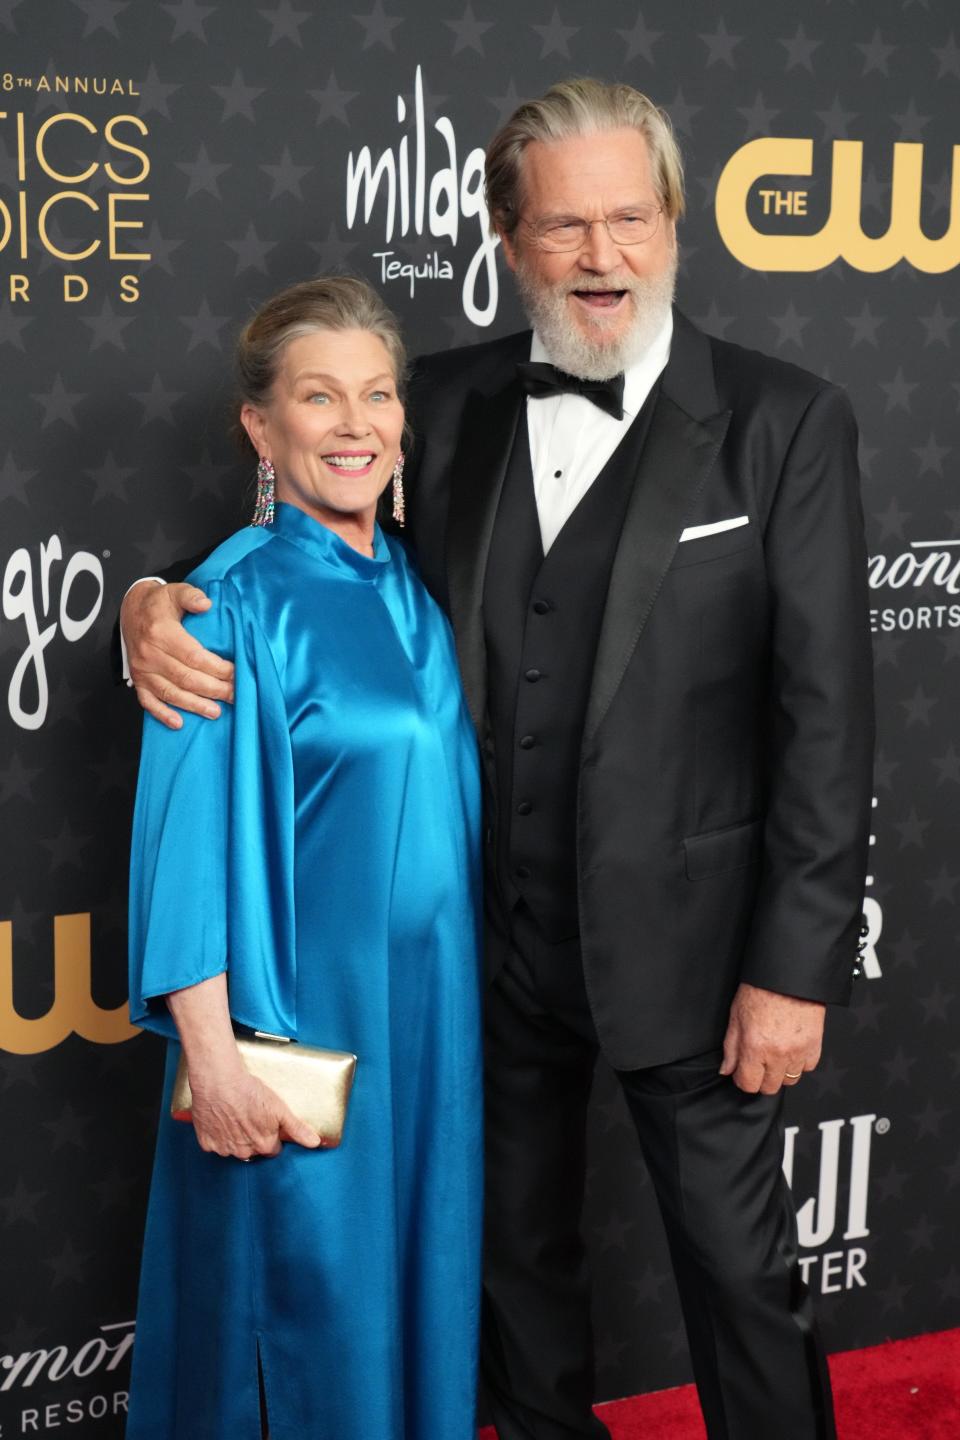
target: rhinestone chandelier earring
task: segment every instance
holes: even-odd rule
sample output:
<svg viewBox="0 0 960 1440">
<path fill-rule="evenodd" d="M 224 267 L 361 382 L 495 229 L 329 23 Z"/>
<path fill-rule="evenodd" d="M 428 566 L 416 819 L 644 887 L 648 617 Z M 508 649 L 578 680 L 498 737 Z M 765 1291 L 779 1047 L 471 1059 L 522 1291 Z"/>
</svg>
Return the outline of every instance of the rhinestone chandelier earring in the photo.
<svg viewBox="0 0 960 1440">
<path fill-rule="evenodd" d="M 403 475 L 405 456 L 401 450 L 398 457 L 392 476 L 392 486 L 393 504 L 392 513 L 394 521 L 402 528 L 405 523 L 405 501 L 403 485 Z"/>
<path fill-rule="evenodd" d="M 251 523 L 255 526 L 265 526 L 273 523 L 274 518 L 275 496 L 275 472 L 273 464 L 268 460 L 261 457 L 257 469 L 257 490 L 254 514 Z"/>
</svg>

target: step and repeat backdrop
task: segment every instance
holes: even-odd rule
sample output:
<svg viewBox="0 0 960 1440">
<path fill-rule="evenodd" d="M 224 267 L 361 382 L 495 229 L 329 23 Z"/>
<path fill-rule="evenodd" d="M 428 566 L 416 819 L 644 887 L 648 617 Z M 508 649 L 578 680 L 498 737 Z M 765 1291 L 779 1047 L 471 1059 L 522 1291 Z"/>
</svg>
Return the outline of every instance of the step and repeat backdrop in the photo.
<svg viewBox="0 0 960 1440">
<path fill-rule="evenodd" d="M 799 1205 L 803 1264 L 834 1350 L 960 1323 L 958 1100 L 960 871 L 960 21 L 950 0 L 724 2 L 413 0 L 0 0 L 0 1097 L 0 1435 L 122 1435 L 142 1227 L 159 1093 L 159 1046 L 129 1027 L 125 1000 L 126 855 L 140 723 L 133 697 L 109 679 L 110 623 L 128 581 L 243 524 L 252 481 L 228 439 L 232 335 L 254 305 L 286 282 L 339 267 L 367 275 L 403 317 L 412 351 L 457 346 L 517 329 L 523 320 L 482 203 L 482 147 L 520 100 L 575 71 L 631 81 L 667 107 L 685 151 L 689 191 L 679 303 L 705 329 L 824 374 L 848 390 L 860 421 L 879 717 L 873 858 L 864 901 L 865 965 L 851 1011 L 832 1014 L 824 1063 L 791 1097 L 784 1164 Z M 598 1075 L 586 1230 L 595 1265 L 600 1399 L 688 1380 L 684 1335 L 655 1207 L 616 1086 Z"/>
</svg>

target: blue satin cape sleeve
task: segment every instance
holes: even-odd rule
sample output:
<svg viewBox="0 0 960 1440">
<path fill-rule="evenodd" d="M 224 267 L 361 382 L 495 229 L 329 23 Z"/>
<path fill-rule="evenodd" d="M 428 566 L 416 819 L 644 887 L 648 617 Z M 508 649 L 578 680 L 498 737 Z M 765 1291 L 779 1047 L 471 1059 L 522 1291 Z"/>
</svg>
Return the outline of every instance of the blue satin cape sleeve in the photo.
<svg viewBox="0 0 960 1440">
<path fill-rule="evenodd" d="M 187 714 L 181 731 L 172 731 L 145 715 L 132 841 L 129 908 L 131 1021 L 175 1039 L 176 1030 L 163 997 L 227 971 L 231 1016 L 244 1025 L 296 1036 L 296 974 L 293 887 L 294 802 L 292 757 L 284 699 L 273 656 L 257 624 L 229 577 L 202 581 L 212 603 L 209 612 L 188 618 L 187 627 L 203 645 L 235 662 L 235 704 L 224 705 L 217 721 Z"/>
</svg>

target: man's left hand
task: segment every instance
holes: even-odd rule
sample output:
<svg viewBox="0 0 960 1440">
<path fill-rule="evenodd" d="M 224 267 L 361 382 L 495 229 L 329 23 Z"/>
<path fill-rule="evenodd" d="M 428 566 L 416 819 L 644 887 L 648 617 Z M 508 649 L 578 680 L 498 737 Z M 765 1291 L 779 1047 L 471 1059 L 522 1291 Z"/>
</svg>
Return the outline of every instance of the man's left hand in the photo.
<svg viewBox="0 0 960 1440">
<path fill-rule="evenodd" d="M 804 1073 L 814 1070 L 820 1059 L 826 1007 L 821 1003 L 804 1000 L 741 983 L 732 1002 L 728 1026 L 724 1041 L 721 1074 L 730 1075 L 741 1091 L 774 1095 L 783 1086 L 793 1086 Z"/>
</svg>

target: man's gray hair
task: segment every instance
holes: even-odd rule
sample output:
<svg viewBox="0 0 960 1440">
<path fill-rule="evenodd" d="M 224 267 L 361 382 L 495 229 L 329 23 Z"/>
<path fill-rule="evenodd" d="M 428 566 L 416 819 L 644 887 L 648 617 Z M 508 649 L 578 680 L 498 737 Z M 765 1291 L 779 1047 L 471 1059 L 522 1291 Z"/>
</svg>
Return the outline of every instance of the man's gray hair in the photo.
<svg viewBox="0 0 960 1440">
<path fill-rule="evenodd" d="M 522 155 L 527 145 L 534 141 L 549 143 L 592 133 L 631 128 L 644 135 L 649 151 L 653 181 L 668 219 L 677 220 L 684 212 L 683 162 L 668 115 L 641 92 L 626 84 L 605 82 L 589 77 L 574 77 L 556 83 L 540 98 L 523 103 L 494 137 L 485 154 L 485 197 L 493 226 L 511 237 L 517 227 L 523 203 Z"/>
</svg>

